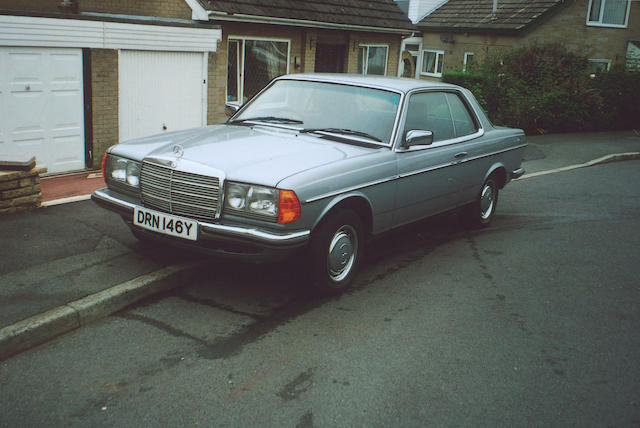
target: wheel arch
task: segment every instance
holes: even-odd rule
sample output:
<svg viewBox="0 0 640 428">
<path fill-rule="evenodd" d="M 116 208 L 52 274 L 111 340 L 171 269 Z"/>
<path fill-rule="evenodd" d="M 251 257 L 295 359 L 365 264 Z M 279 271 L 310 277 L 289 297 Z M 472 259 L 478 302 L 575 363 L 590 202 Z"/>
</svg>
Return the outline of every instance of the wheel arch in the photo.
<svg viewBox="0 0 640 428">
<path fill-rule="evenodd" d="M 365 233 L 368 237 L 371 234 L 373 225 L 372 205 L 369 199 L 362 193 L 349 193 L 351 194 L 340 195 L 327 204 L 322 212 L 313 225 L 312 232 L 321 224 L 323 220 L 333 213 L 341 209 L 351 209 L 359 216 L 363 224 Z"/>
<path fill-rule="evenodd" d="M 499 189 L 504 188 L 507 183 L 507 171 L 505 166 L 501 163 L 496 163 L 488 170 L 484 178 L 483 182 L 485 182 L 488 178 L 493 176 L 495 179 Z"/>
</svg>

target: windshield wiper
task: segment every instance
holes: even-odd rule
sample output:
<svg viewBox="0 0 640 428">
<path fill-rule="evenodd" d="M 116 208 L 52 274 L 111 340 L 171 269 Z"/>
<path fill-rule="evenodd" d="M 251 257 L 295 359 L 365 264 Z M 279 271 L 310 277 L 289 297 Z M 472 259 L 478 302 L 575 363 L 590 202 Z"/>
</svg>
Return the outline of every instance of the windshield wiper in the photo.
<svg viewBox="0 0 640 428">
<path fill-rule="evenodd" d="M 370 139 L 379 142 L 383 142 L 379 138 L 365 132 L 342 128 L 307 128 L 299 131 L 301 133 L 320 133 L 324 132 L 329 133 L 347 135 L 358 136 Z"/>
<path fill-rule="evenodd" d="M 256 117 L 241 119 L 234 120 L 227 122 L 230 124 L 240 124 L 248 122 L 275 122 L 295 124 L 302 124 L 303 121 L 295 119 L 281 117 L 271 116 L 262 116 L 260 117 Z"/>
</svg>

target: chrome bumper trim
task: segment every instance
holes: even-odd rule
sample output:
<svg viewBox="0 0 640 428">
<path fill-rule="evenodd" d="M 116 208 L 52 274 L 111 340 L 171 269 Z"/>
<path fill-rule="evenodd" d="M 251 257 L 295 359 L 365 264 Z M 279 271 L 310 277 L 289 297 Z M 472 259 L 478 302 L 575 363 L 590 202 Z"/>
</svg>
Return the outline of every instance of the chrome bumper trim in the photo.
<svg viewBox="0 0 640 428">
<path fill-rule="evenodd" d="M 248 240 L 269 245 L 286 245 L 301 244 L 307 241 L 310 235 L 310 230 L 305 230 L 280 234 L 269 232 L 252 227 L 231 226 L 227 225 L 208 223 L 197 221 L 201 234 L 208 235 L 212 237 L 224 235 L 225 236 L 248 239 Z M 111 206 L 115 210 L 128 211 L 133 214 L 134 208 L 141 205 L 121 199 L 113 195 L 109 189 L 104 188 L 95 191 L 92 195 L 92 199 L 100 203 Z"/>
<path fill-rule="evenodd" d="M 521 168 L 514 170 L 511 174 L 511 178 L 515 180 L 523 176 L 525 172 L 526 171 L 522 168 Z"/>
</svg>

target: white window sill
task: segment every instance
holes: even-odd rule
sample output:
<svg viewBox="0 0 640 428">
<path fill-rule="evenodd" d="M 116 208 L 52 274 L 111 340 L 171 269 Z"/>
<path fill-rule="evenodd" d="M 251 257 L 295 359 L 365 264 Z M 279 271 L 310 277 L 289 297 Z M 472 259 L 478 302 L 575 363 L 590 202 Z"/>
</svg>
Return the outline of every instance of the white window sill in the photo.
<svg viewBox="0 0 640 428">
<path fill-rule="evenodd" d="M 420 72 L 421 77 L 422 76 L 435 77 L 442 77 L 442 73 L 430 73 Z"/>
<path fill-rule="evenodd" d="M 625 29 L 629 27 L 626 25 L 613 24 L 609 24 L 594 22 L 587 22 L 586 25 L 591 27 L 595 27 L 614 28 Z"/>
</svg>

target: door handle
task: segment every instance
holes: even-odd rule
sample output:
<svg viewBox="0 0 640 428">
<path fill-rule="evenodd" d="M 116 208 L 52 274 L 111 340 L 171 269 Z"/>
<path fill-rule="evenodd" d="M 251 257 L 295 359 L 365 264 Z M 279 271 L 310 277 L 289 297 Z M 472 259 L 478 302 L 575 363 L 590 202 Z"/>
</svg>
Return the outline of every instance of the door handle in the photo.
<svg viewBox="0 0 640 428">
<path fill-rule="evenodd" d="M 466 157 L 468 154 L 468 152 L 461 152 L 456 154 L 455 155 L 454 157 L 457 159 L 460 159 Z"/>
</svg>

